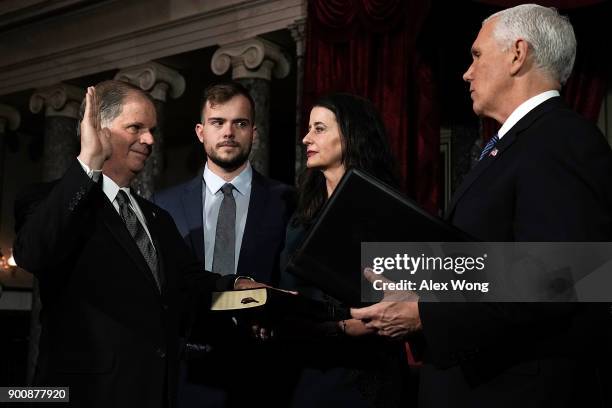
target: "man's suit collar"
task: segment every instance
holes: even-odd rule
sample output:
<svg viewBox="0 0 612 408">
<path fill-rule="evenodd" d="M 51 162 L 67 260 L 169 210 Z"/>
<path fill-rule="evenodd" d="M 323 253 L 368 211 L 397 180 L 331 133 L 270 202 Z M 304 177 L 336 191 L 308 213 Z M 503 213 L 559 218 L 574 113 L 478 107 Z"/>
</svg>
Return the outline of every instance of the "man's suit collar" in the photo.
<svg viewBox="0 0 612 408">
<path fill-rule="evenodd" d="M 158 208 L 149 201 L 141 197 L 134 193 L 131 193 L 136 200 L 146 221 L 154 246 L 156 250 L 159 263 L 159 268 L 158 272 L 162 291 L 166 288 L 166 277 L 165 264 L 163 258 L 163 250 L 162 252 L 163 245 L 159 240 L 163 233 L 159 230 L 158 213 Z"/>
<path fill-rule="evenodd" d="M 247 162 L 246 166 L 237 176 L 230 180 L 237 192 L 244 195 L 251 184 L 253 170 L 249 162 Z M 212 194 L 216 194 L 227 181 L 209 169 L 206 164 L 203 173 L 204 184 L 205 183 Z"/>
<path fill-rule="evenodd" d="M 269 195 L 269 184 L 266 178 L 253 168 L 252 172 L 251 191 L 248 213 L 238 261 L 237 273 L 264 273 L 268 275 L 269 271 L 249 271 L 248 260 L 257 257 L 256 249 L 258 226 L 264 215 Z M 181 201 L 188 228 L 190 241 L 193 251 L 201 262 L 205 265 L 204 248 L 203 210 L 206 194 L 206 186 L 201 171 L 199 175 L 185 184 L 181 196 Z"/>
<path fill-rule="evenodd" d="M 486 171 L 486 169 L 502 156 L 504 152 L 512 145 L 520 134 L 527 129 L 532 126 L 534 122 L 547 113 L 554 109 L 561 108 L 566 106 L 561 97 L 554 97 L 549 99 L 537 106 L 516 123 L 496 145 L 494 151 L 479 161 L 476 165 L 465 177 L 463 181 L 454 194 L 446 216 L 447 220 L 451 218 L 457 203 L 474 182 Z"/>
<path fill-rule="evenodd" d="M 130 188 L 122 188 L 117 185 L 114 180 L 113 180 L 102 172 L 102 182 L 101 186 L 104 193 L 112 204 L 113 200 L 114 201 L 120 189 L 123 189 L 130 197 L 131 193 Z"/>
<path fill-rule="evenodd" d="M 554 97 L 549 99 L 537 106 L 528 113 L 511 128 L 508 132 L 504 138 L 510 135 L 516 136 L 528 128 L 537 120 L 543 115 L 549 112 L 554 109 L 567 107 L 567 106 L 561 97 Z"/>
<path fill-rule="evenodd" d="M 561 96 L 557 90 L 550 90 L 548 91 L 542 92 L 528 99 L 519 105 L 509 116 L 498 131 L 499 139 L 502 139 L 505 134 L 510 130 L 524 117 L 537 107 L 551 98 Z"/>
<path fill-rule="evenodd" d="M 238 261 L 237 274 L 249 274 L 257 280 L 264 281 L 269 281 L 269 275 L 272 271 L 253 271 L 249 269 L 248 260 L 256 258 L 256 245 L 258 237 L 258 226 L 264 217 L 269 195 L 269 185 L 265 177 L 253 169 L 252 179 L 251 194 L 249 202 L 249 208 Z"/>
<path fill-rule="evenodd" d="M 186 220 L 189 233 L 189 239 L 193 252 L 201 263 L 205 265 L 204 247 L 203 212 L 205 196 L 205 184 L 202 173 L 203 169 L 199 173 L 197 177 L 185 184 L 181 197 L 182 210 Z"/>
</svg>

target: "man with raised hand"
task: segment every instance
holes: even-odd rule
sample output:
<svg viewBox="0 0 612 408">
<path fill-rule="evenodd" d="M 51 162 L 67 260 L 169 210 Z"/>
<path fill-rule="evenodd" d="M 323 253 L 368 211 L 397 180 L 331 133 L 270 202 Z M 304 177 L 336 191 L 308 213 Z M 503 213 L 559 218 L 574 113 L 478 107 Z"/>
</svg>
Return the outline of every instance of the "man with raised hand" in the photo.
<svg viewBox="0 0 612 408">
<path fill-rule="evenodd" d="M 16 203 L 17 235 L 14 245 L 14 255 L 19 265 L 35 274 L 40 283 L 42 329 L 34 384 L 42 386 L 68 386 L 71 407 L 171 407 L 175 405 L 178 353 L 179 317 L 182 301 L 192 310 L 196 301 L 205 307 L 211 291 L 231 289 L 236 282 L 240 286 L 256 286 L 253 282 L 236 279 L 235 275 L 222 276 L 205 271 L 185 246 L 170 216 L 163 210 L 132 192 L 129 184 L 143 168 L 151 151 L 157 119 L 154 105 L 149 95 L 129 84 L 117 81 L 106 81 L 87 89 L 80 124 L 81 149 L 79 155 L 60 180 L 37 186 L 19 197 Z"/>
</svg>

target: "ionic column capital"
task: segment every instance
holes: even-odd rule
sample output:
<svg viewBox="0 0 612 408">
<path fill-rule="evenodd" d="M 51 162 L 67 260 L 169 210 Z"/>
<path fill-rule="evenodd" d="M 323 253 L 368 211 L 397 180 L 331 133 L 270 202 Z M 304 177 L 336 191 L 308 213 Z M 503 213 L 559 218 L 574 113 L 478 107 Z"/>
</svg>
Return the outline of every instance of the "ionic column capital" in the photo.
<svg viewBox="0 0 612 408">
<path fill-rule="evenodd" d="M 0 133 L 4 133 L 7 128 L 12 131 L 16 130 L 20 124 L 20 114 L 16 109 L 11 106 L 3 104 L 0 104 Z"/>
<path fill-rule="evenodd" d="M 40 113 L 45 106 L 45 116 L 62 116 L 77 119 L 80 105 L 85 95 L 85 91 L 81 88 L 71 85 L 61 83 L 48 87 L 37 89 L 31 97 L 29 103 L 30 110 L 34 113 Z"/>
<path fill-rule="evenodd" d="M 154 62 L 149 62 L 144 64 L 123 69 L 115 75 L 115 79 L 133 84 L 145 91 L 149 92 L 154 99 L 165 102 L 168 95 L 174 99 L 180 97 L 183 93 L 185 89 L 185 80 L 178 72 L 161 64 Z"/>
<path fill-rule="evenodd" d="M 213 72 L 218 75 L 222 75 L 232 67 L 232 79 L 255 78 L 271 80 L 273 74 L 275 78 L 284 78 L 290 73 L 290 62 L 288 58 L 277 45 L 258 37 L 254 38 L 225 45 L 224 45 L 215 52 L 212 58 L 211 67 Z"/>
<path fill-rule="evenodd" d="M 296 55 L 301 58 L 305 52 L 305 44 L 306 22 L 306 18 L 302 19 L 299 19 L 294 22 L 288 26 L 292 37 L 296 44 Z"/>
</svg>

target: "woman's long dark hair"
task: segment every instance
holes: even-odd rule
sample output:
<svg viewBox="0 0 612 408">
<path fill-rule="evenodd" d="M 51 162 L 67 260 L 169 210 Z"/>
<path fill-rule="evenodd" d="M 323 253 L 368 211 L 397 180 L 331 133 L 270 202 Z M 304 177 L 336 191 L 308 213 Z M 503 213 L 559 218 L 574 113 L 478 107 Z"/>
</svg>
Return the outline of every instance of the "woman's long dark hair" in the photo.
<svg viewBox="0 0 612 408">
<path fill-rule="evenodd" d="M 398 186 L 395 162 L 390 150 L 384 125 L 380 116 L 369 100 L 354 95 L 343 93 L 336 93 L 320 98 L 312 107 L 323 107 L 333 112 L 339 127 L 342 143 L 342 162 L 346 171 L 352 168 L 356 168 L 364 171 L 393 186 Z M 315 169 L 306 169 L 300 176 L 298 183 L 298 200 L 294 225 L 308 225 L 312 222 L 327 199 L 327 192 L 325 179 L 322 171 Z"/>
</svg>

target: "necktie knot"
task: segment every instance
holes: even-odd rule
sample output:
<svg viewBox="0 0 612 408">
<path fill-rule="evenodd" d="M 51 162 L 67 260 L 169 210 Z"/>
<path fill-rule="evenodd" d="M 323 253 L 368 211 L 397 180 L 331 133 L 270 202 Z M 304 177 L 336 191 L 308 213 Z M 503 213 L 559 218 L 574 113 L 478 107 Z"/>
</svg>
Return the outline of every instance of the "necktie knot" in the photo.
<svg viewBox="0 0 612 408">
<path fill-rule="evenodd" d="M 234 188 L 233 184 L 229 183 L 225 183 L 221 188 L 221 190 L 225 197 L 232 195 L 233 190 Z"/>
<path fill-rule="evenodd" d="M 483 159 L 494 147 L 499 140 L 499 137 L 497 133 L 492 137 L 491 137 L 483 149 L 480 156 L 479 161 Z"/>
<path fill-rule="evenodd" d="M 120 207 L 127 206 L 125 205 L 129 206 L 129 202 L 130 202 L 129 198 L 127 194 L 124 190 L 119 190 L 116 196 L 116 200 Z"/>
</svg>

